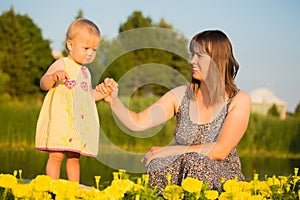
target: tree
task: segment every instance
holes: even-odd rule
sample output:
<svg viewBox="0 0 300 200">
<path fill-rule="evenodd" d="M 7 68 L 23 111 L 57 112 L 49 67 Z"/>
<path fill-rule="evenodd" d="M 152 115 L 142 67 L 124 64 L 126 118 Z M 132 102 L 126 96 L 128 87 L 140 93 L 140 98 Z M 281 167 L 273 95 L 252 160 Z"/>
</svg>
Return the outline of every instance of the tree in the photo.
<svg viewBox="0 0 300 200">
<path fill-rule="evenodd" d="M 280 114 L 276 105 L 277 104 L 273 104 L 268 111 L 268 114 L 269 116 L 278 117 L 280 116 Z"/>
<path fill-rule="evenodd" d="M 299 119 L 300 121 L 300 102 L 299 102 L 296 107 L 295 110 L 295 114 L 294 112 L 295 117 Z"/>
<path fill-rule="evenodd" d="M 119 29 L 119 33 L 121 33 L 121 32 L 133 29 L 145 27 L 151 27 L 152 25 L 152 19 L 149 17 L 144 17 L 142 13 L 143 12 L 138 11 L 134 11 L 127 19 L 127 21 L 121 25 L 120 25 Z"/>
<path fill-rule="evenodd" d="M 128 20 L 120 25 L 118 37 L 111 41 L 105 41 L 101 43 L 98 54 L 98 58 L 93 65 L 101 66 L 106 70 L 100 74 L 102 74 L 102 79 L 106 77 L 113 77 L 116 81 L 126 76 L 128 80 L 125 84 L 125 89 L 134 89 L 134 95 L 153 95 L 151 94 L 161 95 L 171 88 L 168 86 L 176 86 L 181 85 L 190 78 L 190 69 L 187 61 L 188 57 L 187 46 L 187 39 L 181 34 L 173 30 L 173 26 L 169 24 L 162 18 L 159 23 L 152 23 L 151 18 L 143 16 L 142 12 L 136 11 L 126 19 Z M 157 68 L 162 67 L 163 71 L 155 70 L 150 70 L 153 66 Z M 156 82 L 152 83 L 153 77 L 156 78 Z M 134 70 L 141 66 L 140 70 Z M 167 70 L 166 68 L 169 68 L 173 70 Z M 146 66 L 150 67 L 149 71 Z M 160 83 L 166 84 L 161 86 Z"/>
<path fill-rule="evenodd" d="M 83 11 L 80 9 L 78 12 L 77 17 L 76 15 L 76 19 L 83 18 L 84 14 L 83 16 Z"/>
<path fill-rule="evenodd" d="M 157 24 L 155 26 L 163 28 L 172 29 L 173 29 L 173 26 L 172 25 L 167 23 L 164 18 L 161 18 L 160 22 Z"/>
<path fill-rule="evenodd" d="M 9 75 L 4 73 L 1 70 L 0 72 L 0 103 L 5 102 L 9 100 L 9 96 L 8 93 L 5 92 L 5 86 L 9 81 Z"/>
<path fill-rule="evenodd" d="M 51 54 L 50 41 L 42 38 L 41 30 L 39 29 L 27 15 L 23 15 L 15 14 L 15 13 L 12 7 L 9 11 L 3 13 L 0 17 L 0 71 L 5 75 L 9 75 L 9 81 L 4 82 L 4 93 L 6 93 L 13 98 L 21 98 L 29 95 L 31 96 L 40 93 L 39 85 L 39 81 L 42 75 L 51 62 L 53 62 L 53 58 Z"/>
</svg>

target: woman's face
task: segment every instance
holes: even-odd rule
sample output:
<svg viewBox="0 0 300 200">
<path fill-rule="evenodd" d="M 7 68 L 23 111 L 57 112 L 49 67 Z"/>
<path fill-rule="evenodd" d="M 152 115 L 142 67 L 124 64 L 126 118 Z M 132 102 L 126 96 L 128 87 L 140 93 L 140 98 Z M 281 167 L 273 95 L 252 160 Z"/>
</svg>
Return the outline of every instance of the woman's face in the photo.
<svg viewBox="0 0 300 200">
<path fill-rule="evenodd" d="M 91 36 L 89 32 L 84 30 L 79 32 L 78 32 L 75 37 L 71 40 L 68 41 L 69 56 L 76 62 L 80 64 L 87 64 L 92 62 L 95 58 L 97 48 L 100 42 L 100 38 L 95 36 Z"/>
<path fill-rule="evenodd" d="M 208 74 L 208 70 L 211 62 L 211 59 L 209 55 L 200 47 L 195 46 L 190 59 L 190 64 L 192 68 L 192 77 L 197 80 L 204 81 L 206 80 Z"/>
</svg>

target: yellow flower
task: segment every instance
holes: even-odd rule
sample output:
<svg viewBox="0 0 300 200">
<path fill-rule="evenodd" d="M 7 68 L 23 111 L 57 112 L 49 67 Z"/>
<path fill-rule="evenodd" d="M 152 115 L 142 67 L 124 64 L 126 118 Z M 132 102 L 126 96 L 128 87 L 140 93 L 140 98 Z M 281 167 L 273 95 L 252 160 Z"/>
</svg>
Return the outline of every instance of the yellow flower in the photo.
<svg viewBox="0 0 300 200">
<path fill-rule="evenodd" d="M 56 196 L 57 199 L 59 195 L 59 198 L 62 198 L 65 196 L 67 198 L 72 198 L 70 197 L 74 196 L 74 191 L 78 189 L 79 187 L 79 183 L 74 181 L 70 181 L 62 179 L 58 179 L 60 180 L 52 180 L 50 184 L 50 191 L 57 195 Z"/>
<path fill-rule="evenodd" d="M 22 171 L 23 173 L 22 169 L 20 169 L 18 170 L 19 174 L 19 179 L 22 179 Z"/>
<path fill-rule="evenodd" d="M 149 180 L 149 174 L 143 174 L 142 177 L 142 181 L 145 187 L 146 185 L 147 187 Z"/>
<path fill-rule="evenodd" d="M 137 184 L 140 185 L 142 184 L 142 180 L 139 176 L 137 179 Z"/>
<path fill-rule="evenodd" d="M 167 179 L 168 185 L 171 185 L 171 180 L 172 176 L 169 172 L 167 175 Z"/>
<path fill-rule="evenodd" d="M 168 200 L 179 200 L 184 198 L 184 192 L 182 188 L 180 186 L 176 185 L 167 185 L 163 191 L 163 197 Z"/>
<path fill-rule="evenodd" d="M 265 198 L 263 196 L 259 195 L 254 195 L 250 196 L 247 200 L 264 200 Z"/>
<path fill-rule="evenodd" d="M 113 172 L 113 180 L 115 180 L 119 179 L 119 173 L 117 172 Z"/>
<path fill-rule="evenodd" d="M 112 187 L 114 187 L 118 188 L 118 190 L 125 194 L 127 192 L 133 189 L 134 184 L 135 183 L 127 179 L 119 179 L 117 180 L 113 180 L 111 184 Z"/>
<path fill-rule="evenodd" d="M 298 176 L 292 176 L 293 180 L 292 178 L 293 181 L 291 182 L 295 185 L 300 179 L 300 177 Z"/>
<path fill-rule="evenodd" d="M 228 191 L 221 193 L 218 199 L 221 200 L 248 200 L 251 196 L 252 195 L 247 192 L 226 192 Z"/>
<path fill-rule="evenodd" d="M 259 193 L 257 193 L 265 197 L 270 197 L 271 193 L 271 190 L 268 184 L 266 183 L 268 182 L 263 181 L 259 181 L 261 182 L 258 182 L 256 186 Z"/>
<path fill-rule="evenodd" d="M 225 183 L 226 180 L 223 176 L 220 180 L 220 181 L 222 184 Z"/>
<path fill-rule="evenodd" d="M 278 177 L 281 183 L 282 184 L 286 184 L 288 179 L 286 176 L 280 176 Z"/>
<path fill-rule="evenodd" d="M 17 184 L 17 178 L 15 176 L 8 174 L 0 174 L 0 187 L 7 188 L 11 188 L 15 185 Z"/>
<path fill-rule="evenodd" d="M 120 179 L 122 179 L 126 178 L 126 170 L 123 169 L 119 169 L 119 173 L 118 171 Z"/>
<path fill-rule="evenodd" d="M 182 188 L 186 191 L 192 193 L 200 193 L 201 190 L 203 185 L 203 182 L 197 179 L 189 177 L 188 177 L 182 181 Z"/>
<path fill-rule="evenodd" d="M 143 185 L 138 184 L 134 184 L 133 189 L 135 191 L 140 191 L 145 189 Z"/>
<path fill-rule="evenodd" d="M 95 176 L 96 188 L 99 189 L 99 185 L 101 177 L 102 176 Z"/>
<path fill-rule="evenodd" d="M 113 185 L 109 186 L 103 191 L 105 195 L 109 197 L 110 200 L 118 200 L 122 198 L 123 196 L 124 198 L 124 193 L 125 195 L 124 191 L 120 190 L 116 185 L 112 186 Z"/>
<path fill-rule="evenodd" d="M 27 184 L 17 184 L 12 187 L 12 189 L 13 195 L 18 198 L 23 198 L 27 199 L 31 197 L 32 193 L 32 189 L 31 185 Z"/>
<path fill-rule="evenodd" d="M 259 174 L 255 173 L 253 179 L 254 181 L 258 180 Z"/>
<path fill-rule="evenodd" d="M 294 168 L 294 175 L 297 176 L 299 169 L 300 168 Z"/>
<path fill-rule="evenodd" d="M 55 195 L 55 200 L 76 200 L 73 193 L 59 193 Z"/>
<path fill-rule="evenodd" d="M 140 200 L 140 194 L 136 194 L 135 199 L 136 200 Z"/>
<path fill-rule="evenodd" d="M 251 196 L 251 194 L 247 192 L 236 192 L 238 193 L 234 193 L 234 196 L 233 194 L 232 199 L 237 200 L 248 200 Z"/>
<path fill-rule="evenodd" d="M 92 199 L 91 193 L 92 194 L 89 190 L 81 188 L 78 189 L 74 191 L 74 195 L 76 198 L 77 199 Z"/>
<path fill-rule="evenodd" d="M 240 192 L 241 188 L 240 190 L 239 182 L 235 180 L 229 180 L 225 182 L 223 186 L 224 190 L 228 192 Z"/>
<path fill-rule="evenodd" d="M 244 181 L 240 181 L 239 184 L 240 190 L 246 192 L 250 192 L 252 188 L 252 185 L 248 182 Z"/>
<path fill-rule="evenodd" d="M 84 189 L 82 189 L 86 191 L 79 191 L 85 194 L 81 194 L 82 196 L 85 195 L 85 197 L 79 198 L 80 197 L 76 195 L 74 196 L 78 198 L 76 199 L 81 199 L 98 200 L 107 200 L 112 199 L 114 198 L 109 198 L 109 194 L 108 194 L 103 191 L 97 190 L 99 189 L 92 188 L 88 190 Z"/>
<path fill-rule="evenodd" d="M 41 191 L 39 192 L 45 191 L 49 191 L 50 189 L 50 184 L 52 180 L 53 179 L 49 176 L 45 175 L 38 175 L 37 177 L 30 182 L 30 184 L 34 189 L 36 191 Z"/>
<path fill-rule="evenodd" d="M 207 198 L 209 200 L 214 200 L 218 198 L 219 194 L 217 191 L 213 190 L 208 190 L 204 191 L 205 198 Z"/>
<path fill-rule="evenodd" d="M 218 199 L 221 200 L 229 200 L 230 198 L 230 192 L 225 192 L 227 191 L 223 192 L 222 192 L 219 197 Z"/>
<path fill-rule="evenodd" d="M 32 197 L 32 199 L 37 200 L 51 200 L 52 198 L 51 194 L 47 192 L 38 192 L 33 190 Z"/>
<path fill-rule="evenodd" d="M 280 185 L 280 183 L 279 179 L 277 179 L 274 175 L 272 178 L 268 178 L 267 180 L 267 184 L 270 186 L 275 185 Z"/>
</svg>

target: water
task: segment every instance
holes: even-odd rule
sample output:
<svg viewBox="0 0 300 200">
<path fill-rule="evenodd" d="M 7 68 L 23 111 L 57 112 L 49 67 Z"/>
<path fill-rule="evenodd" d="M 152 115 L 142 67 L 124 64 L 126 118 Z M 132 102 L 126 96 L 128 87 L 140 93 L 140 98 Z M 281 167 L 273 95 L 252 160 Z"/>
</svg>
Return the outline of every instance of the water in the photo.
<svg viewBox="0 0 300 200">
<path fill-rule="evenodd" d="M 296 167 L 300 168 L 300 159 L 285 158 L 271 157 L 267 157 L 258 155 L 256 156 L 245 156 L 241 157 L 242 166 L 242 170 L 247 180 L 249 180 L 253 179 L 253 175 L 254 173 L 258 173 L 261 180 L 265 175 L 269 176 L 274 176 L 272 175 L 280 176 L 278 175 L 286 176 L 294 173 L 294 168 Z"/>
<path fill-rule="evenodd" d="M 46 163 L 49 155 L 47 152 L 45 152 L 29 149 L 15 149 L 11 148 L 9 149 L 0 149 L 0 173 L 9 174 L 13 174 L 13 171 L 16 170 L 22 169 L 22 179 L 33 179 L 38 175 L 45 174 Z M 107 166 L 102 163 L 95 158 L 82 156 L 80 159 L 81 175 L 80 179 L 82 184 L 90 186 L 95 186 L 94 176 L 101 176 L 101 184 L 105 185 L 110 183 L 113 177 L 112 173 L 120 169 L 114 169 Z M 107 155 L 107 159 L 115 160 L 117 162 L 122 162 L 126 159 L 115 156 Z M 67 179 L 65 167 L 65 159 L 61 168 L 61 178 Z M 143 173 L 131 173 L 132 178 L 133 177 L 139 176 Z M 131 159 L 129 164 L 134 165 Z"/>
<path fill-rule="evenodd" d="M 48 157 L 48 153 L 29 149 L 30 150 L 22 149 L 0 149 L 0 173 L 4 173 L 13 174 L 14 170 L 22 169 L 22 175 L 24 179 L 31 179 L 41 174 L 45 174 L 45 168 Z M 294 159 L 280 158 L 257 156 L 243 156 L 241 159 L 243 172 L 247 180 L 251 180 L 253 177 L 253 173 L 259 173 L 261 179 L 266 175 L 270 176 L 275 175 L 277 176 L 282 175 L 288 175 L 293 173 L 295 167 L 300 167 L 300 159 Z M 101 176 L 101 185 L 108 185 L 112 179 L 112 172 L 120 170 L 118 169 L 114 169 L 105 165 L 95 158 L 85 157 L 80 157 L 81 173 L 81 183 L 90 186 L 95 186 L 94 176 L 99 175 Z M 139 159 L 132 161 L 114 154 L 107 154 L 107 159 L 126 164 L 123 166 L 141 166 Z M 61 173 L 61 178 L 67 179 L 65 168 L 65 162 L 63 162 Z M 132 177 L 140 176 L 142 173 L 130 173 Z"/>
</svg>

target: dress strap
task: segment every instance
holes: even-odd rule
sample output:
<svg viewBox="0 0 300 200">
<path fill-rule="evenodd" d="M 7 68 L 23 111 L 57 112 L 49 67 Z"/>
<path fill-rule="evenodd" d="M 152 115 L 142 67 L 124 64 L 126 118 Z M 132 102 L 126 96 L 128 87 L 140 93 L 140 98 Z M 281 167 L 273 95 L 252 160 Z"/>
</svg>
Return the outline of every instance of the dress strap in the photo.
<svg viewBox="0 0 300 200">
<path fill-rule="evenodd" d="M 228 99 L 227 104 L 227 106 L 228 108 L 231 103 L 233 98 L 239 93 L 240 89 L 238 87 L 237 91 L 234 92 L 232 96 Z"/>
</svg>

